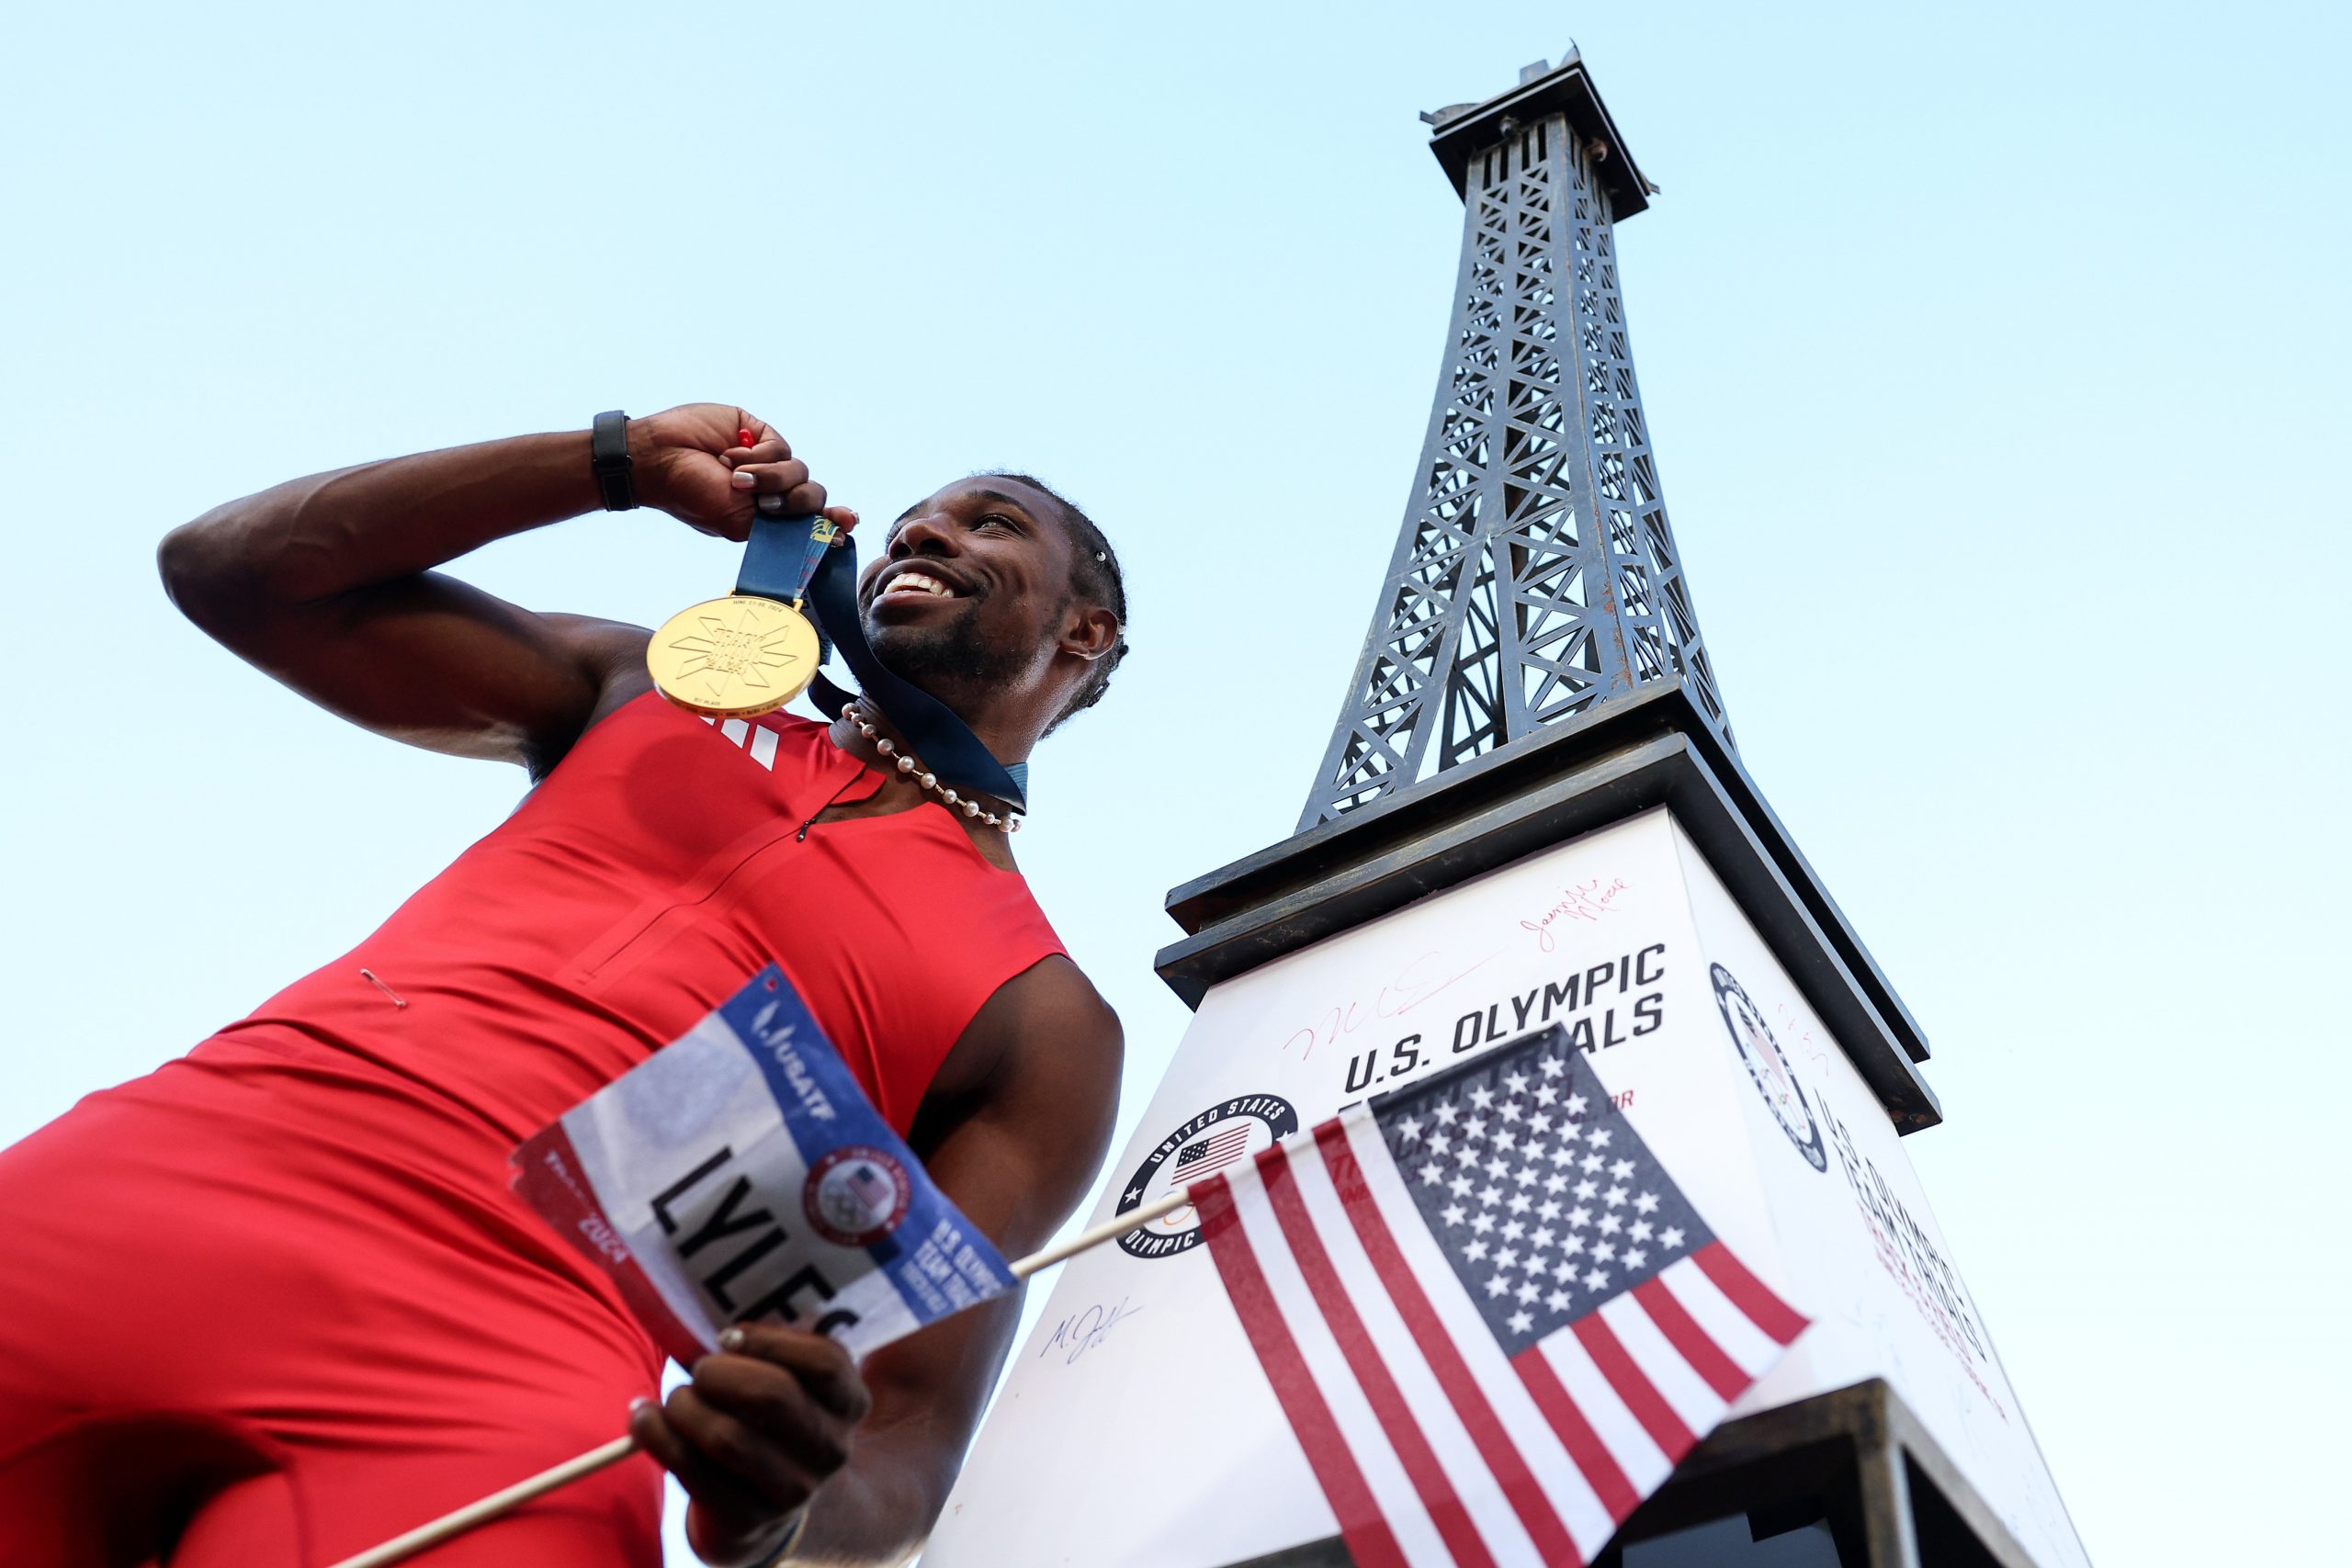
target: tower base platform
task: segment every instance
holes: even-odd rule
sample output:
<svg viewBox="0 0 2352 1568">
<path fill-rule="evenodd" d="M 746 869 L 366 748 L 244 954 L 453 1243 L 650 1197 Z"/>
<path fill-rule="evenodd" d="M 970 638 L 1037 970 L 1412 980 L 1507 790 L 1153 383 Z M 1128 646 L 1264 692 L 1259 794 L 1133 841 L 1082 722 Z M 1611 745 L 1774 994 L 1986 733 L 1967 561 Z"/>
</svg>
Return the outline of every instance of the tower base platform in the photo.
<svg viewBox="0 0 2352 1568">
<path fill-rule="evenodd" d="M 2032 1562 L 1885 1380 L 1872 1380 L 1725 1423 L 1687 1457 L 1666 1485 L 1634 1514 L 1592 1568 L 2031 1568 Z M 1232 1564 L 1229 1568 L 1355 1568 L 1343 1541 L 1331 1538 Z"/>
</svg>

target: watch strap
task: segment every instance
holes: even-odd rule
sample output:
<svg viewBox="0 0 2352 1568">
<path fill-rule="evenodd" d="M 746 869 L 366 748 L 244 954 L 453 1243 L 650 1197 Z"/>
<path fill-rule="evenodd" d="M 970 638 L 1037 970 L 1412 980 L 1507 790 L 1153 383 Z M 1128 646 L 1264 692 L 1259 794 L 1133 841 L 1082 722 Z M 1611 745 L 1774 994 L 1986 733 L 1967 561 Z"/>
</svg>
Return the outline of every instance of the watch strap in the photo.
<svg viewBox="0 0 2352 1568">
<path fill-rule="evenodd" d="M 638 506 L 633 481 L 633 463 L 628 449 L 627 430 L 629 416 L 618 410 L 597 413 L 592 424 L 592 469 L 597 480 L 604 507 L 609 511 L 630 510 Z"/>
</svg>

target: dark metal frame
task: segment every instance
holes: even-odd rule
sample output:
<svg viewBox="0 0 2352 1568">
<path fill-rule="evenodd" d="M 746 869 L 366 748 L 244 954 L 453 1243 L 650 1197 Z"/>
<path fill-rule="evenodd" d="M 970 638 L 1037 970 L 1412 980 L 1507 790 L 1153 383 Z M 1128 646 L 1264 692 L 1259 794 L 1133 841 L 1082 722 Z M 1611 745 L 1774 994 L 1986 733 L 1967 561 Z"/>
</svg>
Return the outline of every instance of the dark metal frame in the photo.
<svg viewBox="0 0 2352 1568">
<path fill-rule="evenodd" d="M 1464 225 L 1449 345 L 1388 579 L 1300 829 L 1348 814 L 1654 680 L 1679 679 L 1728 743 L 1729 730 L 1666 513 L 1632 360 L 1613 248 L 1612 221 L 1642 208 L 1649 189 L 1574 55 L 1554 71 L 1532 66 L 1520 86 L 1484 104 L 1438 115 L 1433 150 L 1464 199 Z"/>
</svg>

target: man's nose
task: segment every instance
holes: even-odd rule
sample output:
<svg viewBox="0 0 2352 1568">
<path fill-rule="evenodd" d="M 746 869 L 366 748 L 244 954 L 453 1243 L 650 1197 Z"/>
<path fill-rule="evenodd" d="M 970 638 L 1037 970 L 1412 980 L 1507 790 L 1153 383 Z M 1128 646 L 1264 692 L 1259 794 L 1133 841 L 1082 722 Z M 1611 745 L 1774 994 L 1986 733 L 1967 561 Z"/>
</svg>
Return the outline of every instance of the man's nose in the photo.
<svg viewBox="0 0 2352 1568">
<path fill-rule="evenodd" d="M 893 536 L 889 550 L 892 559 L 922 553 L 937 554 L 953 554 L 955 535 L 945 520 L 935 514 L 927 514 L 903 522 Z"/>
</svg>

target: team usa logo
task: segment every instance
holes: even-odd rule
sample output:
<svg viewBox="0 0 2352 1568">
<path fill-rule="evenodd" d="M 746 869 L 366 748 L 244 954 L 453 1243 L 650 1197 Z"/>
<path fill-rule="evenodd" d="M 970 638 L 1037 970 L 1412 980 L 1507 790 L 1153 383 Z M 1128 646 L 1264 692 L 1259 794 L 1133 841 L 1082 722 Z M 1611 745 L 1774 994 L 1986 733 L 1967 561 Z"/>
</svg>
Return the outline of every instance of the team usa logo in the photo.
<svg viewBox="0 0 2352 1568">
<path fill-rule="evenodd" d="M 1298 1130 L 1295 1108 L 1277 1095 L 1250 1094 L 1225 1100 L 1183 1122 L 1156 1145 L 1132 1175 L 1121 1194 L 1115 1213 L 1127 1213 L 1175 1188 L 1187 1186 L 1249 1159 Z M 1171 1257 L 1192 1249 L 1203 1240 L 1197 1211 L 1186 1204 L 1118 1237 L 1118 1246 L 1134 1257 L 1148 1258 Z"/>
<path fill-rule="evenodd" d="M 1717 1002 L 1734 1043 L 1756 1089 L 1789 1140 L 1817 1171 L 1826 1171 L 1827 1157 L 1822 1133 L 1777 1041 L 1754 1003 L 1733 976 L 1719 964 L 1710 965 Z"/>
<path fill-rule="evenodd" d="M 803 1210 L 815 1230 L 836 1245 L 865 1247 L 891 1233 L 906 1214 L 913 1188 L 906 1171 L 895 1157 L 880 1150 L 860 1145 L 845 1145 L 828 1152 L 808 1173 L 803 1190 Z"/>
</svg>

